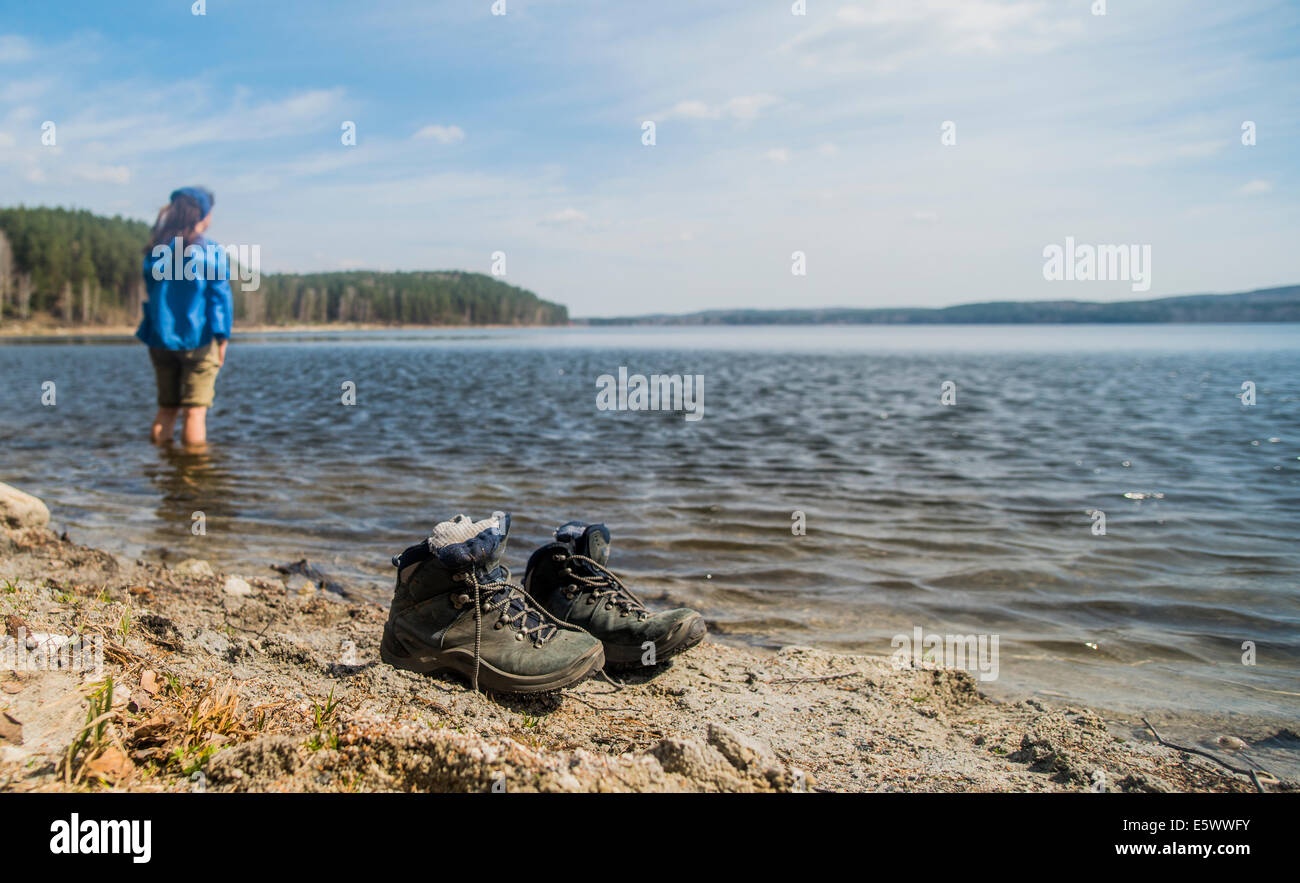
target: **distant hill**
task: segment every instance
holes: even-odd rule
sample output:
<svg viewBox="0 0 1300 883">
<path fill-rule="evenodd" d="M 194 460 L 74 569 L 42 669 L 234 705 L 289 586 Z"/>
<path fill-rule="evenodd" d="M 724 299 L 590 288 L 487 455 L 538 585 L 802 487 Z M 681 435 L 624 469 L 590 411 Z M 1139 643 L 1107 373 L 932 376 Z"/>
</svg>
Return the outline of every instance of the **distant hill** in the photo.
<svg viewBox="0 0 1300 883">
<path fill-rule="evenodd" d="M 142 253 L 151 227 L 145 222 L 61 208 L 0 208 L 0 319 L 41 319 L 65 325 L 121 325 L 137 323 L 145 290 L 141 274 Z M 352 271 L 332 273 L 263 275 L 255 292 L 237 281 L 232 282 L 236 321 L 259 324 L 326 324 L 334 322 L 435 325 L 543 325 L 568 323 L 567 308 L 484 274 L 455 271 L 397 272 Z"/>
<path fill-rule="evenodd" d="M 1185 295 L 1148 300 L 1105 303 L 1078 301 L 991 302 L 961 305 L 943 308 L 882 308 L 744 309 L 714 310 L 676 315 L 658 314 L 620 318 L 590 318 L 574 320 L 579 324 L 704 325 L 833 324 L 973 324 L 1174 323 L 1300 322 L 1300 286 L 1288 286 L 1234 294 Z"/>
</svg>

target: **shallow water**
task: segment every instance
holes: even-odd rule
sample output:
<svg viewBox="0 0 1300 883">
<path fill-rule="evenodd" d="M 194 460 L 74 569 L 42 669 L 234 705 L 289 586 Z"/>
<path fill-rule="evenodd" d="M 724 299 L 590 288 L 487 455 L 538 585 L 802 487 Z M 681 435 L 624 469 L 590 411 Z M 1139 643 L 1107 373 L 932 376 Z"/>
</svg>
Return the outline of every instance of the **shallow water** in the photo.
<svg viewBox="0 0 1300 883">
<path fill-rule="evenodd" d="M 612 564 L 649 598 L 698 606 L 726 639 L 771 646 L 793 643 L 888 653 L 896 633 L 998 635 L 998 679 L 985 689 L 1063 695 L 1119 710 L 1165 709 L 1296 718 L 1300 703 L 1300 326 L 1153 326 L 1107 326 L 553 329 L 352 333 L 238 338 L 221 376 L 206 455 L 156 450 L 144 441 L 153 406 L 152 372 L 143 346 L 121 342 L 0 342 L 0 479 L 42 496 L 74 539 L 136 555 L 196 556 L 249 568 L 306 556 L 331 575 L 386 603 L 393 575 L 387 559 L 451 514 L 513 511 L 510 558 L 520 576 L 528 551 L 565 519 L 604 520 L 614 533 Z M 629 372 L 704 375 L 703 419 L 692 422 L 679 413 L 596 410 L 597 376 Z M 41 406 L 41 383 L 56 381 L 56 405 Z M 1105 512 L 1106 535 L 1094 535 L 1089 509 Z M 343 382 L 356 383 L 356 405 L 340 404 Z M 943 382 L 956 383 L 956 405 L 940 404 Z M 1245 380 L 1256 384 L 1254 407 L 1239 399 Z M 195 511 L 205 514 L 207 535 L 190 533 Z M 796 510 L 806 517 L 806 536 L 791 534 Z M 1246 641 L 1255 642 L 1256 665 L 1241 663 Z"/>
</svg>

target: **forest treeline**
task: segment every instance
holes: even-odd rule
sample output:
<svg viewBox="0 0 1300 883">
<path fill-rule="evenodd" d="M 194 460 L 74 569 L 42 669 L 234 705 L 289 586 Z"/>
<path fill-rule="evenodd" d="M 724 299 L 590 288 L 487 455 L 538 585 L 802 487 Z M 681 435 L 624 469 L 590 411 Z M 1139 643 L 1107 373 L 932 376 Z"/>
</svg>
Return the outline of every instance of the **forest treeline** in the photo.
<svg viewBox="0 0 1300 883">
<path fill-rule="evenodd" d="M 122 325 L 137 322 L 146 293 L 141 270 L 142 253 L 149 237 L 149 224 L 117 216 L 108 218 L 81 209 L 0 207 L 0 321 L 33 319 L 73 325 Z M 236 321 L 254 324 L 325 324 L 335 322 L 434 325 L 531 325 L 566 324 L 568 309 L 487 275 L 457 271 L 380 272 L 348 271 L 305 274 L 262 274 L 256 289 L 234 277 L 231 282 Z"/>
</svg>

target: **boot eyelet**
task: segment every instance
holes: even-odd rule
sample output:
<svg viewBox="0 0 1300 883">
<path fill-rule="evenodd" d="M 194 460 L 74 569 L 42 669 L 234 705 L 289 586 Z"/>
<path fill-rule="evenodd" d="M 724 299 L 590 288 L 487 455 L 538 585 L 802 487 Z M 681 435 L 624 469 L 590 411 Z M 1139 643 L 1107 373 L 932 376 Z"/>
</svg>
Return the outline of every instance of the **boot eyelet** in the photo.
<svg viewBox="0 0 1300 883">
<path fill-rule="evenodd" d="M 518 641 L 523 641 L 524 637 L 522 633 L 516 633 L 515 638 Z"/>
<path fill-rule="evenodd" d="M 451 603 L 456 609 L 460 609 L 470 602 L 471 598 L 465 594 L 452 596 Z"/>
<path fill-rule="evenodd" d="M 498 621 L 494 624 L 493 629 L 498 630 L 502 628 L 504 624 L 500 621 Z"/>
<path fill-rule="evenodd" d="M 612 603 L 607 602 L 604 606 L 606 611 L 607 610 L 611 610 L 614 608 L 613 607 Z"/>
<path fill-rule="evenodd" d="M 595 599 L 590 597 L 586 600 L 587 605 L 592 605 L 595 603 Z"/>
</svg>

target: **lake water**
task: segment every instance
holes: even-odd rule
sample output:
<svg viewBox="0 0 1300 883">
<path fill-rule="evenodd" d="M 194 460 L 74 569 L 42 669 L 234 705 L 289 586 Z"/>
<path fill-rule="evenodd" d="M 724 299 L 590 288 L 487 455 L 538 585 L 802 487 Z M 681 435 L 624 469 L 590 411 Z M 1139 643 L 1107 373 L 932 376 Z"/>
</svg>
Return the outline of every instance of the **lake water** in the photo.
<svg viewBox="0 0 1300 883">
<path fill-rule="evenodd" d="M 145 441 L 155 395 L 145 347 L 126 341 L 0 343 L 0 479 L 38 494 L 75 539 L 135 555 L 199 556 L 258 575 L 260 567 L 306 556 L 327 573 L 386 604 L 393 576 L 388 558 L 452 514 L 511 510 L 515 518 L 509 557 L 519 576 L 529 550 L 566 519 L 604 520 L 614 533 L 612 566 L 651 599 L 697 606 L 721 640 L 887 653 L 897 633 L 998 635 L 1000 675 L 986 689 L 1073 697 L 1107 708 L 1300 718 L 1300 326 L 1152 326 L 621 328 L 387 332 L 240 337 L 232 344 L 209 423 L 212 446 L 202 457 L 155 449 Z M 703 376 L 702 420 L 685 420 L 682 412 L 598 410 L 598 376 L 627 372 Z M 40 404 L 46 380 L 56 381 L 56 405 Z M 195 511 L 206 516 L 206 536 L 190 533 Z M 343 383 L 355 383 L 356 405 L 341 404 Z M 1243 665 L 1243 642 L 1255 643 L 1256 665 Z M 944 382 L 955 384 L 955 404 L 940 402 Z M 1245 382 L 1254 383 L 1255 405 L 1242 405 Z M 791 532 L 796 511 L 804 514 L 806 535 Z M 1094 534 L 1096 509 L 1105 514 L 1105 535 Z"/>
</svg>

